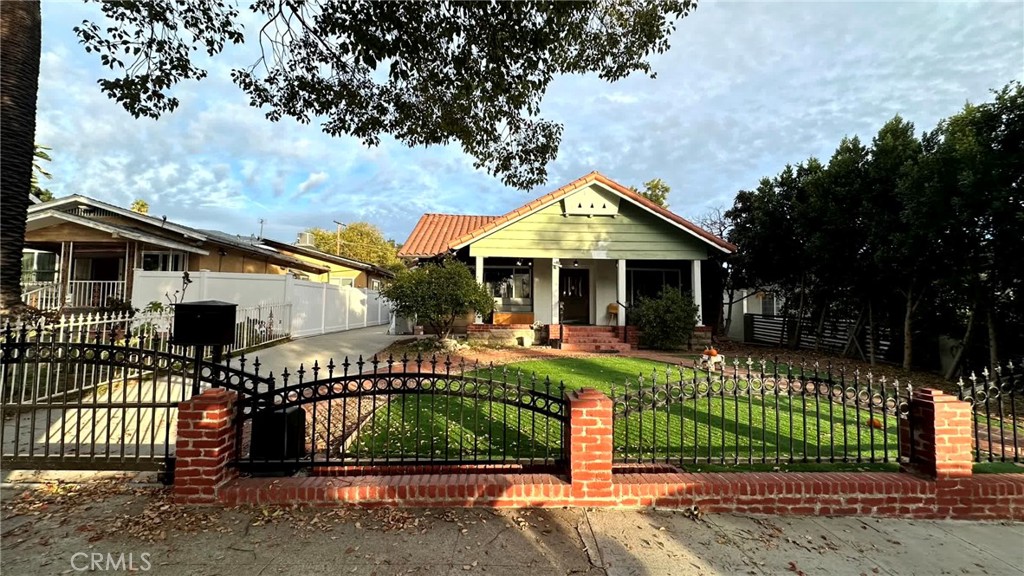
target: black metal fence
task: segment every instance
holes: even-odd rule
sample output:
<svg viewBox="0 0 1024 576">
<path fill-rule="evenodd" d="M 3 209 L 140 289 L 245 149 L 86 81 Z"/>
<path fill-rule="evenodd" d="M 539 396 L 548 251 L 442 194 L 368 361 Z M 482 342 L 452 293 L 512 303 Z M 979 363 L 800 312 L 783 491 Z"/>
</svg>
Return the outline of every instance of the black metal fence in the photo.
<svg viewBox="0 0 1024 576">
<path fill-rule="evenodd" d="M 0 456 L 6 468 L 163 469 L 172 455 L 178 403 L 191 396 L 195 365 L 189 358 L 191 350 L 168 345 L 166 341 L 155 341 L 147 336 L 135 337 L 122 331 L 104 331 L 85 326 L 58 334 L 46 325 L 23 325 L 16 328 L 8 324 L 0 332 Z"/>
<path fill-rule="evenodd" d="M 280 382 L 272 378 L 266 390 L 240 396 L 238 425 L 240 439 L 236 462 L 243 471 L 280 471 L 314 467 L 405 466 L 444 464 L 513 464 L 533 468 L 555 467 L 564 460 L 564 436 L 567 412 L 563 386 L 515 372 L 475 365 L 453 364 L 450 359 L 396 359 L 362 361 L 330 364 L 281 373 Z"/>
<path fill-rule="evenodd" d="M 910 387 L 887 379 L 815 365 L 797 367 L 764 361 L 756 363 L 748 359 L 745 364 L 735 363 L 719 372 L 700 373 L 696 368 L 687 376 L 678 368 L 652 374 L 650 380 L 642 378 L 613 393 L 615 458 L 618 463 L 719 464 L 859 462 L 881 463 L 898 461 L 901 436 L 907 429 L 899 424 L 909 416 Z"/>
<path fill-rule="evenodd" d="M 961 378 L 959 382 L 959 398 L 972 404 L 972 433 L 974 441 L 974 458 L 976 462 L 1022 462 L 1022 441 L 1024 437 L 1024 423 L 1020 419 L 1024 414 L 1024 367 L 1011 361 L 1004 367 L 995 367 L 991 372 L 987 367 L 979 374 L 971 373 L 966 382 Z"/>
</svg>

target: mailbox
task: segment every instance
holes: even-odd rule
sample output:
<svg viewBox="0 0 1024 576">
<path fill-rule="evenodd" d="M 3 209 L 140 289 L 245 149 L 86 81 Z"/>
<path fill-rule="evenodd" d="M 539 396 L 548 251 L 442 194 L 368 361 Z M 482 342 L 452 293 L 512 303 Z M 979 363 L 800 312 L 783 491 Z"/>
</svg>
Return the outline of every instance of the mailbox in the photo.
<svg viewBox="0 0 1024 576">
<path fill-rule="evenodd" d="M 229 346 L 234 344 L 235 336 L 236 309 L 237 304 L 219 301 L 209 300 L 185 303 L 179 303 L 174 306 L 174 312 L 173 343 L 177 345 L 214 346 Z"/>
</svg>

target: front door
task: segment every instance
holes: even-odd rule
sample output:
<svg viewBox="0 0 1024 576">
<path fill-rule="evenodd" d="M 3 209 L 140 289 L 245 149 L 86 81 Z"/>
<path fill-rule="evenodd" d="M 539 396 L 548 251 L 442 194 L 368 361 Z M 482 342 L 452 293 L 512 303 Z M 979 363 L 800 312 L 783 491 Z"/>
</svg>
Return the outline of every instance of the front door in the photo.
<svg viewBox="0 0 1024 576">
<path fill-rule="evenodd" d="M 559 292 L 562 305 L 561 322 L 565 324 L 588 324 L 590 307 L 589 294 L 589 270 L 574 268 L 561 268 L 559 276 Z"/>
</svg>

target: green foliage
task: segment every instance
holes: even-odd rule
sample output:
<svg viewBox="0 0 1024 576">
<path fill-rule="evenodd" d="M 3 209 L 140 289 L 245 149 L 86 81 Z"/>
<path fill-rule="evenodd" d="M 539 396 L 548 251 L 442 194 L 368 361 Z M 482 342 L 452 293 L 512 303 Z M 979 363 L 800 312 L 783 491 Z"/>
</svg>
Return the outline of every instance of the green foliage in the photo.
<svg viewBox="0 0 1024 576">
<path fill-rule="evenodd" d="M 46 170 L 43 162 L 51 162 L 52 159 L 48 153 L 52 149 L 43 145 L 35 144 L 34 153 L 33 168 L 31 180 L 31 188 L 32 194 L 38 198 L 41 202 L 46 202 L 54 199 L 52 192 L 40 185 L 40 177 L 44 178 L 48 180 L 52 179 L 52 174 Z"/>
<path fill-rule="evenodd" d="M 318 120 L 327 134 L 356 136 L 366 145 L 376 145 L 387 134 L 410 146 L 458 144 L 484 168 L 515 188 L 528 189 L 546 182 L 546 164 L 556 156 L 563 126 L 537 116 L 549 82 L 559 75 L 595 73 L 608 82 L 639 72 L 654 76 L 647 57 L 666 51 L 677 20 L 689 14 L 697 3 L 690 0 L 620 0 L 613 2 L 359 2 L 325 4 L 261 0 L 251 3 L 254 38 L 264 49 L 259 61 L 232 70 L 231 76 L 255 107 L 266 107 L 270 120 L 291 117 L 303 123 Z M 169 91 L 179 82 L 206 76 L 193 52 L 202 51 L 211 57 L 244 38 L 239 11 L 222 0 L 154 0 L 146 2 L 101 2 L 107 23 L 85 22 L 74 30 L 88 52 L 97 52 L 101 63 L 115 72 L 115 77 L 100 80 L 101 89 L 136 116 L 157 117 L 176 108 L 179 102 Z"/>
<path fill-rule="evenodd" d="M 687 344 L 697 323 L 698 308 L 690 295 L 684 295 L 674 289 L 665 289 L 655 298 L 640 298 L 630 312 L 630 324 L 634 324 L 640 329 L 642 344 L 657 349 L 677 349 Z"/>
<path fill-rule="evenodd" d="M 667 198 L 671 188 L 661 179 L 657 178 L 644 183 L 644 190 L 638 190 L 635 186 L 630 189 L 661 207 L 668 208 Z"/>
<path fill-rule="evenodd" d="M 448 338 L 456 319 L 474 311 L 483 315 L 489 314 L 493 309 L 494 302 L 484 286 L 480 285 L 465 264 L 448 258 L 440 263 L 426 263 L 414 269 L 401 271 L 395 280 L 389 282 L 381 292 L 382 296 L 390 301 L 396 313 L 400 316 L 417 318 L 418 323 L 429 327 L 442 338 Z"/>
<path fill-rule="evenodd" d="M 376 265 L 394 272 L 404 269 L 405 265 L 397 256 L 398 246 L 394 240 L 386 239 L 378 227 L 366 222 L 358 222 L 344 226 L 340 233 L 319 228 L 312 228 L 305 230 L 312 235 L 314 247 L 320 251 Z"/>
<path fill-rule="evenodd" d="M 970 341 L 969 318 L 984 318 L 973 325 L 987 325 L 989 357 L 975 363 L 994 364 L 1000 340 L 1011 351 L 1000 356 L 1010 358 L 1024 351 L 1024 340 L 1018 327 L 1024 319 L 1024 234 L 1024 200 L 1019 189 L 1024 173 L 1024 86 L 1015 81 L 995 93 L 994 102 L 965 106 L 961 112 L 941 121 L 934 130 L 917 135 L 913 124 L 898 116 L 886 123 L 865 147 L 857 137 L 843 139 L 825 167 L 813 159 L 784 169 L 777 177 L 763 179 L 756 190 L 739 192 L 726 216 L 734 223 L 728 238 L 740 248 L 732 263 L 750 286 L 770 287 L 784 296 L 793 315 L 812 316 L 817 326 L 827 319 L 865 319 L 868 335 L 887 329 L 895 342 L 893 360 L 901 358 L 906 369 L 913 365 L 916 336 L 962 335 Z"/>
</svg>

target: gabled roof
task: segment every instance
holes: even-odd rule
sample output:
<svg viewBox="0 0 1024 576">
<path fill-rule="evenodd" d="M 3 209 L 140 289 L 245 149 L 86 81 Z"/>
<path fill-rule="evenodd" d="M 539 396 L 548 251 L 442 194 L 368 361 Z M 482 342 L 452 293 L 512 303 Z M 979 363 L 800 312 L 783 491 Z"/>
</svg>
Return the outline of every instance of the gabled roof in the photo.
<svg viewBox="0 0 1024 576">
<path fill-rule="evenodd" d="M 207 250 L 198 247 L 161 236 L 148 233 L 138 228 L 109 222 L 103 222 L 72 214 L 58 211 L 29 213 L 27 220 L 27 224 L 46 220 L 50 218 L 90 228 L 117 235 L 121 237 L 178 250 L 204 255 L 210 254 Z"/>
<path fill-rule="evenodd" d="M 391 271 L 372 264 L 323 252 L 310 247 L 284 243 L 274 240 L 264 238 L 259 241 L 263 244 L 279 251 L 290 252 L 294 254 L 298 254 L 354 269 L 373 273 L 390 278 L 396 276 Z"/>
<path fill-rule="evenodd" d="M 467 234 L 484 226 L 499 217 L 493 216 L 467 215 L 456 215 L 429 213 L 422 216 L 407 240 L 398 253 L 398 257 L 409 258 L 419 258 L 435 256 L 449 250 L 453 241 Z"/>
<path fill-rule="evenodd" d="M 404 257 L 431 257 L 446 251 L 462 248 L 476 240 L 499 230 L 555 202 L 589 184 L 597 183 L 625 198 L 656 216 L 694 236 L 722 252 L 735 253 L 736 246 L 719 237 L 599 173 L 595 171 L 499 217 L 481 216 L 462 216 L 439 214 L 426 214 L 419 221 L 399 254 Z"/>
<path fill-rule="evenodd" d="M 190 227 L 175 224 L 170 222 L 165 218 L 157 218 L 88 197 L 75 194 L 69 196 L 58 198 L 50 201 L 32 205 L 28 209 L 29 214 L 50 210 L 58 210 L 62 208 L 79 207 L 89 207 L 101 209 L 123 217 L 134 219 L 149 225 L 156 226 L 199 240 L 205 240 L 205 236 Z"/>
</svg>

